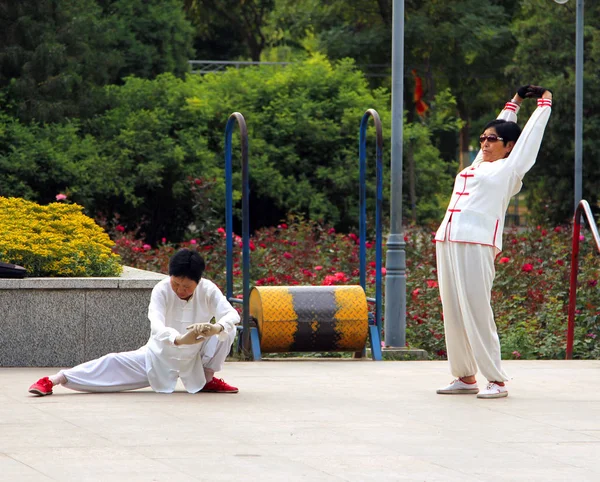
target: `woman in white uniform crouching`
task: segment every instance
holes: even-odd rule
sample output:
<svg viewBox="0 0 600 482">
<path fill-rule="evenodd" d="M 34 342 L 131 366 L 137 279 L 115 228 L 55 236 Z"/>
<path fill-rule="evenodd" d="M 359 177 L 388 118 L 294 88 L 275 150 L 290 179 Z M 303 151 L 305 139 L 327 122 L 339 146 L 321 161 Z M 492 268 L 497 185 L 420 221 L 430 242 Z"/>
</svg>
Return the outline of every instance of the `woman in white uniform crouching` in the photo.
<svg viewBox="0 0 600 482">
<path fill-rule="evenodd" d="M 174 391 L 179 377 L 188 392 L 238 393 L 238 389 L 229 385 L 223 380 L 214 377 L 214 373 L 220 371 L 234 341 L 239 315 L 214 283 L 201 277 L 206 266 L 203 259 L 196 251 L 181 249 L 171 259 L 169 265 L 169 277 L 159 282 L 152 291 L 148 314 L 151 324 L 151 335 L 146 345 L 135 351 L 110 354 L 41 379 L 30 387 L 29 392 L 41 396 L 52 394 L 53 386 L 59 384 L 74 390 L 89 392 L 115 392 L 150 387 L 156 392 L 169 393 Z"/>
<path fill-rule="evenodd" d="M 512 197 L 520 191 L 523 177 L 534 165 L 551 111 L 552 93 L 541 87 L 528 85 L 519 88 L 513 100 L 507 103 L 497 119 L 487 124 L 480 138 L 481 149 L 473 163 L 457 175 L 452 196 L 443 221 L 436 234 L 437 273 L 443 309 L 445 336 L 450 371 L 455 378 L 448 386 L 437 390 L 437 394 L 477 394 L 477 398 L 500 398 L 509 395 L 505 383 L 509 378 L 501 365 L 500 345 L 491 304 L 491 291 L 495 273 L 494 260 L 502 249 L 502 237 L 506 210 Z M 521 132 L 516 122 L 517 113 L 524 98 L 537 98 L 538 106 Z M 475 375 L 479 369 L 488 382 L 484 390 L 479 390 Z"/>
</svg>

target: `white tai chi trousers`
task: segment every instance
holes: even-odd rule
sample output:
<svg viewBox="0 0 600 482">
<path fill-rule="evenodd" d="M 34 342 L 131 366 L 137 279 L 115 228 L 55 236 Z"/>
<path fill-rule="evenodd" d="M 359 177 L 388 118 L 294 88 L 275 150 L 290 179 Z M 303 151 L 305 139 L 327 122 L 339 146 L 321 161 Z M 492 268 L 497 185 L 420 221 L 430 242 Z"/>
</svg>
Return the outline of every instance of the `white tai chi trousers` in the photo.
<svg viewBox="0 0 600 482">
<path fill-rule="evenodd" d="M 438 280 L 443 309 L 445 336 L 448 359 L 452 375 L 457 378 L 475 375 L 478 368 L 488 381 L 505 381 L 510 379 L 501 366 L 501 357 L 500 344 L 491 304 L 491 291 L 495 273 L 495 247 L 485 245 L 445 241 L 437 241 L 436 246 L 437 268 Z"/>
<path fill-rule="evenodd" d="M 64 375 L 67 381 L 63 386 L 72 390 L 88 392 L 116 392 L 143 388 L 151 386 L 147 375 L 146 356 L 147 347 L 143 346 L 137 350 L 128 352 L 112 353 L 97 359 L 89 361 L 66 370 L 60 370 L 60 374 Z M 211 336 L 201 347 L 199 354 L 202 358 L 202 368 L 216 372 L 220 371 L 233 343 L 233 337 L 229 337 L 223 341 L 218 341 L 217 336 Z"/>
</svg>

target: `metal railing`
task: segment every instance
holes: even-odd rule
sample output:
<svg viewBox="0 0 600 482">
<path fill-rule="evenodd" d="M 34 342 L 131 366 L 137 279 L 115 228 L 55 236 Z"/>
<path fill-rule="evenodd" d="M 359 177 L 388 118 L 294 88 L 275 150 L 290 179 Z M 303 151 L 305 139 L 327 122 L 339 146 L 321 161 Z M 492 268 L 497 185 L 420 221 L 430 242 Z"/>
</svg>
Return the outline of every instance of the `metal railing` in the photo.
<svg viewBox="0 0 600 482">
<path fill-rule="evenodd" d="M 242 255 L 243 275 L 242 324 L 243 328 L 241 345 L 245 357 L 250 357 L 251 343 L 249 322 L 250 262 L 249 237 L 249 172 L 248 149 L 248 137 L 247 128 L 244 116 L 238 112 L 233 112 L 228 119 L 225 130 L 225 164 L 226 186 L 226 263 L 227 267 L 226 278 L 226 295 L 228 300 L 233 299 L 233 200 L 232 159 L 232 135 L 235 125 L 239 126 L 241 146 L 242 186 Z"/>
<path fill-rule="evenodd" d="M 567 344 L 566 351 L 566 359 L 571 360 L 573 356 L 574 330 L 575 321 L 576 299 L 578 268 L 578 264 L 581 224 L 581 218 L 584 213 L 598 250 L 600 254 L 600 236 L 589 204 L 586 200 L 581 200 L 576 208 L 573 221 L 573 228 L 572 249 L 570 279 L 570 286 L 568 316 Z"/>
<path fill-rule="evenodd" d="M 366 177 L 366 138 L 368 121 L 371 116 L 374 122 L 376 137 L 376 207 L 375 226 L 376 236 L 375 240 L 376 256 L 376 268 L 375 281 L 376 285 L 374 330 L 369 325 L 369 332 L 372 348 L 372 356 L 374 360 L 381 360 L 382 302 L 382 222 L 383 200 L 383 142 L 382 125 L 379 114 L 373 109 L 368 109 L 364 114 L 361 120 L 359 134 L 359 251 L 360 273 L 360 283 L 366 294 L 366 238 L 367 234 Z"/>
</svg>

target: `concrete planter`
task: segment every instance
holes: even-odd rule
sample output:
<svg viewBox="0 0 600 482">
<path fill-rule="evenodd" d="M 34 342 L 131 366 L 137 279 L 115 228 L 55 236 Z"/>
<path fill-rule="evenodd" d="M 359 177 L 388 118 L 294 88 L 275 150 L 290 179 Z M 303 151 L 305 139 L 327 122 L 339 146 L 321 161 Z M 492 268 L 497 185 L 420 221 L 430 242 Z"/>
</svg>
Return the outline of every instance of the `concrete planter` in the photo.
<svg viewBox="0 0 600 482">
<path fill-rule="evenodd" d="M 111 352 L 127 351 L 137 349 L 147 342 L 150 332 L 150 327 L 147 312 L 152 288 L 167 275 L 125 267 L 121 277 L 109 278 L 50 278 L 0 279 L 0 366 L 38 367 L 53 366 L 72 366 Z"/>
</svg>

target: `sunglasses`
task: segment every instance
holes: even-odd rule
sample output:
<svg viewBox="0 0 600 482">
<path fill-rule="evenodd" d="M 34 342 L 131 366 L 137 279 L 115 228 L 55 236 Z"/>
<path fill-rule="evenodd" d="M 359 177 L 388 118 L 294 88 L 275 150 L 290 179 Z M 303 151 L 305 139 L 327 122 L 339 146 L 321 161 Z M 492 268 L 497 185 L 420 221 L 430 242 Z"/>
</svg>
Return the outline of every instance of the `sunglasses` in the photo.
<svg viewBox="0 0 600 482">
<path fill-rule="evenodd" d="M 486 141 L 486 140 L 490 142 L 490 143 L 494 143 L 500 140 L 503 141 L 504 139 L 494 134 L 489 134 L 491 135 L 481 135 L 479 138 L 480 143 L 482 143 Z"/>
</svg>

